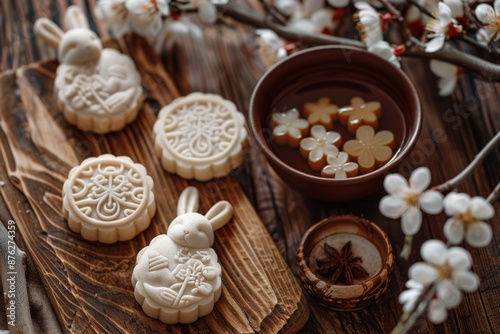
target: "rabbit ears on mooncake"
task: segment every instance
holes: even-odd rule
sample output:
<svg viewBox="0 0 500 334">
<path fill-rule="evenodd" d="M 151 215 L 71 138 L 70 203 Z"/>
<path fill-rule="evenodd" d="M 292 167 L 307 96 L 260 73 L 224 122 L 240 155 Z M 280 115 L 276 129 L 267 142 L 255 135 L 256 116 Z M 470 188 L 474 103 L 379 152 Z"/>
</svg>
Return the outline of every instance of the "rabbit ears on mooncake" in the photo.
<svg viewBox="0 0 500 334">
<path fill-rule="evenodd" d="M 220 228 L 226 224 L 233 216 L 233 208 L 231 204 L 224 200 L 220 201 L 213 205 L 205 215 L 208 220 L 214 231 Z M 197 188 L 190 186 L 185 189 L 181 194 L 178 201 L 177 210 L 177 215 L 179 216 L 188 213 L 198 212 L 199 198 L 199 194 Z"/>
<path fill-rule="evenodd" d="M 64 31 L 51 20 L 47 18 L 39 18 L 35 23 L 34 29 L 38 36 L 42 37 L 44 41 L 54 48 L 57 49 L 61 41 L 64 34 Z M 68 7 L 64 15 L 63 22 L 65 29 L 69 30 L 77 28 L 84 29 L 90 29 L 87 18 L 81 8 L 77 6 L 73 5 Z"/>
</svg>

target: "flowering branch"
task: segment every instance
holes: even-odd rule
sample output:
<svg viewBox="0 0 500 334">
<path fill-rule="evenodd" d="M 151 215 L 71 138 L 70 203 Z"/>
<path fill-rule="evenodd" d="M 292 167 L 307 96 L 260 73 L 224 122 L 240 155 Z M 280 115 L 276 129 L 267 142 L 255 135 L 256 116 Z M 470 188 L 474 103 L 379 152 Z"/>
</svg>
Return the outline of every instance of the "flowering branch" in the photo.
<svg viewBox="0 0 500 334">
<path fill-rule="evenodd" d="M 496 146 L 500 141 L 500 132 L 498 132 L 482 150 L 478 153 L 470 164 L 461 172 L 453 178 L 449 180 L 444 183 L 433 188 L 433 189 L 441 192 L 445 192 L 455 187 L 469 175 L 486 157 Z"/>
<path fill-rule="evenodd" d="M 281 37 L 287 40 L 296 41 L 301 41 L 313 45 L 342 45 L 362 48 L 366 48 L 365 44 L 356 40 L 323 34 L 314 34 L 298 31 L 292 28 L 278 24 L 269 19 L 265 16 L 248 9 L 244 9 L 231 3 L 218 6 L 220 12 L 227 17 L 231 17 L 240 22 L 253 26 L 257 28 L 274 30 Z M 428 59 L 436 59 L 455 64 L 471 71 L 484 80 L 492 82 L 500 81 L 500 65 L 496 65 L 476 56 L 460 51 L 447 44 L 441 49 L 433 53 L 426 52 L 420 45 L 414 43 L 400 56 L 405 57 L 414 57 Z"/>
</svg>

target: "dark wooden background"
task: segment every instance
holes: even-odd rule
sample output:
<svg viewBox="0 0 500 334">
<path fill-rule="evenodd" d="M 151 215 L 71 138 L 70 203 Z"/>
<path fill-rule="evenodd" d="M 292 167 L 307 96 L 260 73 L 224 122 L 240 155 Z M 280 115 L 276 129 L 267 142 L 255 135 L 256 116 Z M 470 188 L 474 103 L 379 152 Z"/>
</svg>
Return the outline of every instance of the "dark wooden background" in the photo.
<svg viewBox="0 0 500 334">
<path fill-rule="evenodd" d="M 464 75 L 452 97 L 438 97 L 435 77 L 429 72 L 427 61 L 411 59 L 403 61 L 403 68 L 415 84 L 420 95 L 424 113 L 424 122 L 421 136 L 414 150 L 397 171 L 408 176 L 412 169 L 427 165 L 432 171 L 434 186 L 458 174 L 482 147 L 500 130 L 500 85 L 476 80 L 470 75 Z M 166 72 L 183 95 L 193 91 L 217 93 L 235 102 L 242 112 L 247 113 L 250 97 L 255 84 L 266 69 L 256 50 L 251 28 L 229 21 L 230 25 L 219 27 L 204 27 L 205 40 L 196 42 L 188 38 L 170 41 L 156 41 L 155 46 L 161 57 Z M 241 173 L 235 176 L 292 270 L 296 276 L 295 252 L 303 234 L 309 226 L 328 216 L 341 213 L 350 213 L 363 216 L 378 223 L 388 234 L 397 254 L 401 250 L 404 238 L 398 222 L 382 217 L 378 212 L 378 203 L 384 192 L 380 192 L 360 201 L 342 204 L 324 203 L 306 198 L 291 189 L 281 181 L 267 165 L 262 155 L 255 149 L 251 149 Z M 446 216 L 442 215 L 426 217 L 422 230 L 416 237 L 414 250 L 409 261 L 397 260 L 389 291 L 374 305 L 356 312 L 331 312 L 309 300 L 311 311 L 309 322 L 303 329 L 303 333 L 387 333 L 394 327 L 401 313 L 397 298 L 404 287 L 409 266 L 420 258 L 417 250 L 423 241 L 430 238 L 444 239 L 442 229 Z M 94 19 L 92 10 L 96 1 L 30 0 L 1 0 L 0 5 L 0 70 L 5 71 L 19 68 L 26 64 L 54 57 L 54 52 L 39 44 L 33 34 L 33 23 L 37 17 L 48 17 L 59 23 L 66 7 L 72 3 L 82 6 L 90 17 L 91 26 L 103 38 L 109 37 L 102 24 Z M 423 319 L 417 324 L 415 333 L 500 333 L 500 219 L 498 214 L 491 220 L 494 236 L 491 246 L 480 249 L 469 248 L 474 258 L 473 270 L 480 276 L 481 284 L 478 292 L 465 295 L 461 305 L 449 313 L 449 318 L 443 325 L 435 326 Z M 486 197 L 500 180 L 500 151 L 498 147 L 472 175 L 458 187 L 459 191 Z M 58 324 L 34 264 L 28 258 L 28 275 L 32 312 L 42 334 Z M 5 223 L 11 215 L 5 204 L 7 192 L 0 186 L 0 217 Z M 10 185 L 4 162 L 0 160 L 0 180 Z M 30 210 L 27 202 L 20 201 L 15 205 L 18 210 Z M 248 1 L 245 5 L 260 10 L 258 2 Z M 0 329 L 6 328 L 5 318 L 2 311 Z M 155 85 L 154 81 L 147 77 L 143 85 Z M 159 109 L 160 105 L 154 101 L 148 101 L 152 107 Z M 494 209 L 500 210 L 497 202 Z"/>
</svg>

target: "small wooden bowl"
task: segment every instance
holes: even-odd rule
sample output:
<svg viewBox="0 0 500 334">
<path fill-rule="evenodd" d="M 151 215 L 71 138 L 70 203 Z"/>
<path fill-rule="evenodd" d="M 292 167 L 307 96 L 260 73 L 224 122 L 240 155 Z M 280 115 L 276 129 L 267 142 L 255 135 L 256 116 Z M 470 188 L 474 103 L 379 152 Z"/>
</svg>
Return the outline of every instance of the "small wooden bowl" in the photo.
<svg viewBox="0 0 500 334">
<path fill-rule="evenodd" d="M 297 262 L 301 281 L 307 292 L 322 304 L 329 308 L 341 311 L 361 309 L 377 300 L 387 289 L 394 263 L 394 259 L 391 245 L 387 236 L 379 226 L 363 218 L 347 215 L 327 218 L 312 226 L 304 235 L 297 252 Z M 341 283 L 332 284 L 329 278 L 320 275 L 316 273 L 317 268 L 316 259 L 326 257 L 322 246 L 326 242 L 340 252 L 341 248 L 347 241 L 351 241 L 351 248 L 354 255 L 362 258 L 360 263 L 369 274 L 365 279 L 355 279 L 353 285 L 345 285 Z"/>
</svg>

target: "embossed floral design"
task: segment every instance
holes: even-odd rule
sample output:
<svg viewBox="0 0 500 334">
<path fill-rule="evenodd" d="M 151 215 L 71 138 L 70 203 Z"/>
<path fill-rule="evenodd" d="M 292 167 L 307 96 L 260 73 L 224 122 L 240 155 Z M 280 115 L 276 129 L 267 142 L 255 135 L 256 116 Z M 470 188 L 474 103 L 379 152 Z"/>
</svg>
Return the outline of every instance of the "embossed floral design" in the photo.
<svg viewBox="0 0 500 334">
<path fill-rule="evenodd" d="M 389 131 L 384 130 L 376 133 L 374 129 L 370 126 L 365 125 L 358 128 L 356 132 L 356 139 L 350 140 L 345 143 L 343 147 L 344 151 L 349 154 L 350 159 L 357 161 L 361 173 L 367 173 L 372 171 L 376 168 L 379 168 L 389 161 L 392 156 L 392 149 L 394 145 L 394 135 Z"/>
<path fill-rule="evenodd" d="M 77 110 L 80 110 L 88 108 L 94 105 L 104 105 L 104 100 L 110 95 L 103 90 L 104 84 L 94 76 L 90 76 L 82 73 L 75 74 L 73 71 L 74 77 L 71 82 L 64 89 L 63 94 L 69 104 Z M 72 76 L 70 72 L 66 75 L 70 76 L 65 80 L 69 80 Z"/>
<path fill-rule="evenodd" d="M 323 126 L 327 130 L 332 130 L 334 122 L 337 118 L 338 106 L 331 103 L 329 97 L 322 97 L 316 102 L 309 102 L 305 103 L 303 107 L 303 111 L 310 125 L 314 125 L 319 124 Z"/>
<path fill-rule="evenodd" d="M 103 221 L 114 221 L 121 218 L 129 216 L 135 212 L 143 200 L 145 189 L 141 178 L 138 171 L 131 168 L 126 168 L 125 164 L 107 165 L 99 165 L 95 166 L 89 166 L 88 169 L 82 171 L 80 176 L 75 179 L 74 184 L 74 198 L 75 204 L 84 215 Z"/>
<path fill-rule="evenodd" d="M 321 174 L 323 177 L 334 178 L 344 178 L 356 176 L 358 173 L 359 168 L 358 164 L 353 162 L 349 162 L 349 155 L 345 152 L 341 152 L 337 154 L 331 154 L 327 155 L 327 165 L 322 169 Z"/>
<path fill-rule="evenodd" d="M 321 125 L 314 125 L 311 129 L 311 137 L 304 138 L 300 142 L 300 151 L 303 157 L 307 158 L 311 168 L 318 171 L 322 169 L 326 162 L 326 155 L 328 151 L 331 154 L 335 154 L 339 152 L 338 148 L 336 147 L 342 145 L 342 138 L 339 133 L 332 131 L 328 131 Z"/>
<path fill-rule="evenodd" d="M 376 101 L 365 102 L 362 98 L 358 97 L 352 97 L 350 105 L 342 107 L 338 112 L 338 118 L 342 125 L 347 126 L 349 133 L 355 133 L 358 128 L 363 125 L 368 125 L 376 129 L 378 126 L 378 119 L 381 115 L 382 110 L 380 102 Z"/>
<path fill-rule="evenodd" d="M 290 146 L 295 147 L 299 146 L 300 141 L 302 137 L 306 136 L 309 130 L 309 123 L 305 119 L 301 119 L 299 111 L 295 108 L 289 110 L 284 113 L 273 113 L 272 116 L 273 132 L 273 136 L 275 140 L 278 144 L 284 145 L 286 144 Z"/>
</svg>

